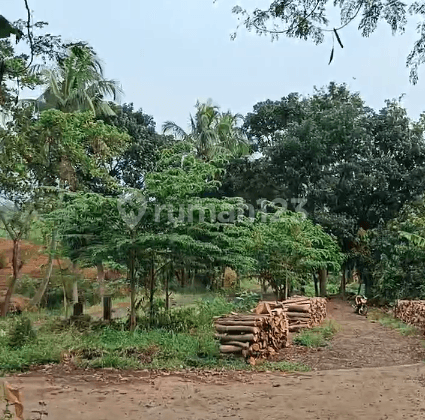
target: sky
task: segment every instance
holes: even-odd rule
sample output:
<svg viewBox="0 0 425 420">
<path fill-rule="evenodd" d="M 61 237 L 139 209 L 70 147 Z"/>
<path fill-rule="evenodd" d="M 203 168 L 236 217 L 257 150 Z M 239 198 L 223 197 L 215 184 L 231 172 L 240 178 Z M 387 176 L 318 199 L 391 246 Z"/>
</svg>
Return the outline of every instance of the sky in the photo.
<svg viewBox="0 0 425 420">
<path fill-rule="evenodd" d="M 225 111 L 244 114 L 251 112 L 256 103 L 267 99 L 278 100 L 292 92 L 308 95 L 313 93 L 315 87 L 327 86 L 329 82 L 346 83 L 351 90 L 360 93 L 367 105 L 377 110 L 385 106 L 385 99 L 399 98 L 404 92 L 403 103 L 412 119 L 417 119 L 425 107 L 423 96 L 425 84 L 425 64 L 419 73 L 419 82 L 415 85 L 410 84 L 406 58 L 416 38 L 416 21 L 411 20 L 406 34 L 393 36 L 386 24 L 382 23 L 380 28 L 368 38 L 362 38 L 354 23 L 339 33 L 345 48 L 336 47 L 333 62 L 328 65 L 332 42 L 331 35 L 318 47 L 313 42 L 282 38 L 272 43 L 268 37 L 255 35 L 240 27 L 235 42 L 229 38 L 238 26 L 237 17 L 230 12 L 235 3 L 248 7 L 270 4 L 262 0 L 178 0 L 72 0 L 28 0 L 35 21 L 48 21 L 47 31 L 68 41 L 84 40 L 91 44 L 103 62 L 106 77 L 120 81 L 124 92 L 121 102 L 133 102 L 136 109 L 142 108 L 145 113 L 153 115 L 159 131 L 166 120 L 172 121 L 187 129 L 190 113 L 194 113 L 196 101 L 210 98 Z M 12 21 L 27 16 L 23 0 L 9 0 L 2 4 L 0 13 Z M 336 19 L 331 22 L 331 28 L 340 22 Z"/>
</svg>

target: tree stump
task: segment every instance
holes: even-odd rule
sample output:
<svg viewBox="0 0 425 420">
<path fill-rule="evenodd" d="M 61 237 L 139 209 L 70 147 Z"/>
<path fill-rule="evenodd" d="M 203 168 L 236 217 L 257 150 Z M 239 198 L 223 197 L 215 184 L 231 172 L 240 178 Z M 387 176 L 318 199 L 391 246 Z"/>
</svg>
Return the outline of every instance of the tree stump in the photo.
<svg viewBox="0 0 425 420">
<path fill-rule="evenodd" d="M 111 296 L 104 296 L 103 299 L 103 317 L 104 321 L 111 321 L 112 315 L 112 300 Z"/>
<path fill-rule="evenodd" d="M 83 304 L 80 302 L 73 304 L 73 316 L 78 316 L 83 315 Z"/>
</svg>

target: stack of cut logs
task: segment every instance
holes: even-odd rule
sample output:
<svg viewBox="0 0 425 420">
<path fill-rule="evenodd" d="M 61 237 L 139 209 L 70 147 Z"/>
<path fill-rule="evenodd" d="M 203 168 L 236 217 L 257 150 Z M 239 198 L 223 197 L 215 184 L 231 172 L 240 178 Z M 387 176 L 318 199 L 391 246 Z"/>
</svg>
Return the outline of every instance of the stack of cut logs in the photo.
<svg viewBox="0 0 425 420">
<path fill-rule="evenodd" d="M 215 322 L 216 338 L 220 339 L 220 353 L 240 353 L 245 357 L 251 356 L 260 357 L 266 357 L 277 352 L 278 350 L 287 346 L 288 342 L 288 323 L 285 309 L 281 308 L 270 308 L 268 304 L 263 304 L 260 309 L 258 306 L 254 313 L 246 314 L 240 314 L 232 313 L 232 315 L 218 318 Z"/>
<path fill-rule="evenodd" d="M 278 302 L 267 302 L 267 303 L 271 309 L 280 308 L 285 309 L 289 325 L 289 332 L 297 332 L 305 328 L 310 328 L 321 324 L 326 317 L 327 314 L 326 309 L 326 298 L 321 298 L 292 297 L 284 301 Z M 261 302 L 257 308 L 263 304 L 266 302 Z"/>
<path fill-rule="evenodd" d="M 394 315 L 399 319 L 408 324 L 416 326 L 422 329 L 425 329 L 425 300 L 399 300 L 396 305 L 394 311 Z"/>
</svg>

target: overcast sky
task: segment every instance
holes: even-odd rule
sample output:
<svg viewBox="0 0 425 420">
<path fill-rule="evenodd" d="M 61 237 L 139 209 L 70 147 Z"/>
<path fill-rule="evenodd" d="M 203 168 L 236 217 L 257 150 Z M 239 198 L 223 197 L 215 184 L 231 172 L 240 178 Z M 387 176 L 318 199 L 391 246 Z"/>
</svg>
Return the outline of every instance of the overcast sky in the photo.
<svg viewBox="0 0 425 420">
<path fill-rule="evenodd" d="M 330 36 L 319 47 L 310 42 L 283 38 L 272 43 L 269 38 L 256 36 L 241 28 L 235 41 L 230 41 L 230 35 L 237 27 L 237 17 L 230 12 L 235 3 L 248 6 L 267 4 L 264 0 L 218 0 L 214 5 L 213 0 L 72 0 L 28 0 L 36 21 L 49 21 L 48 31 L 69 41 L 86 40 L 92 45 L 104 63 L 106 76 L 120 81 L 125 94 L 121 102 L 133 102 L 136 108 L 142 107 L 144 112 L 153 115 L 159 129 L 164 121 L 170 120 L 186 128 L 197 99 L 202 100 L 210 98 L 225 111 L 246 114 L 256 103 L 267 99 L 276 100 L 292 92 L 313 93 L 313 86 L 321 87 L 332 81 L 348 84 L 350 89 L 359 92 L 369 106 L 378 109 L 383 108 L 385 99 L 397 98 L 403 93 L 407 94 L 401 101 L 415 120 L 424 109 L 425 65 L 420 71 L 418 84 L 414 86 L 408 82 L 409 72 L 405 65 L 406 58 L 416 38 L 415 21 L 411 21 L 409 30 L 404 35 L 393 37 L 389 28 L 383 26 L 369 38 L 362 38 L 353 24 L 340 33 L 345 49 L 336 48 L 333 64 L 328 65 L 332 41 Z M 24 0 L 4 0 L 0 12 L 10 20 L 26 17 Z M 336 19 L 332 26 L 339 25 Z"/>
</svg>

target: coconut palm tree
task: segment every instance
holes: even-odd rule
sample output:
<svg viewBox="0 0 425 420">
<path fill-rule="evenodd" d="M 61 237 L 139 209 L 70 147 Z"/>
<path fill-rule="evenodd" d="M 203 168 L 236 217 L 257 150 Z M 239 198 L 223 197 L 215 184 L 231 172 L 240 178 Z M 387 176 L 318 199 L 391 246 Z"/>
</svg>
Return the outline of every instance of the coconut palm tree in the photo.
<svg viewBox="0 0 425 420">
<path fill-rule="evenodd" d="M 98 57 L 89 46 L 70 46 L 68 55 L 62 60 L 57 63 L 57 67 L 50 69 L 41 69 L 41 75 L 46 83 L 47 87 L 41 96 L 35 101 L 37 109 L 40 111 L 53 108 L 66 112 L 70 112 L 90 110 L 96 114 L 111 115 L 116 115 L 104 98 L 109 96 L 116 100 L 120 93 L 122 92 L 117 82 L 113 80 L 108 80 L 104 78 L 102 65 Z"/>
<path fill-rule="evenodd" d="M 198 156 L 205 160 L 209 160 L 216 154 L 223 151 L 230 152 L 233 156 L 238 157 L 249 153 L 249 145 L 238 124 L 243 117 L 239 114 L 234 115 L 229 112 L 225 113 L 220 113 L 218 106 L 214 106 L 210 98 L 206 103 L 197 102 L 195 106 L 196 112 L 195 116 L 190 115 L 190 131 L 187 132 L 175 123 L 169 120 L 163 124 L 163 133 L 170 133 L 180 139 L 193 142 Z"/>
</svg>

